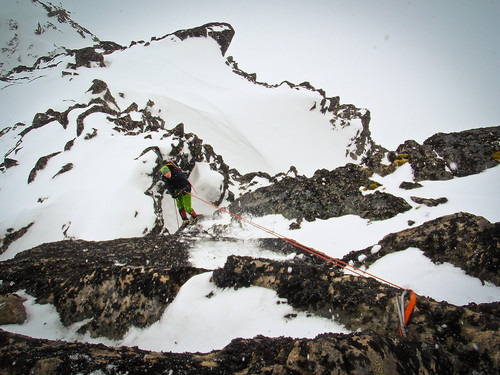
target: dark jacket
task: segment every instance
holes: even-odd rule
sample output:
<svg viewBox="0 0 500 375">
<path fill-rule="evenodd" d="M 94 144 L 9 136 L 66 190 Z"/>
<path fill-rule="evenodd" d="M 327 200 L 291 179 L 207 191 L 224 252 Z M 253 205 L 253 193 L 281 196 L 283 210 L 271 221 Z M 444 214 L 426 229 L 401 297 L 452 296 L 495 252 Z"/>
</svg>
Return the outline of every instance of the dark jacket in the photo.
<svg viewBox="0 0 500 375">
<path fill-rule="evenodd" d="M 169 194 L 175 197 L 181 190 L 187 192 L 191 192 L 191 186 L 186 176 L 183 172 L 172 165 L 167 163 L 171 172 L 171 178 L 167 178 L 164 176 L 161 177 Z"/>
</svg>

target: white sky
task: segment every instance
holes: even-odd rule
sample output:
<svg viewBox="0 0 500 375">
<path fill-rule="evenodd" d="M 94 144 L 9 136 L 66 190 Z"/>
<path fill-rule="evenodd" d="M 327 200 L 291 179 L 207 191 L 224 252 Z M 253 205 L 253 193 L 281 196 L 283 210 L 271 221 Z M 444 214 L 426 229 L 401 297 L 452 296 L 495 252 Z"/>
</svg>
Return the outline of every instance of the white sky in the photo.
<svg viewBox="0 0 500 375">
<path fill-rule="evenodd" d="M 320 0 L 314 1 L 292 0 L 266 0 L 240 1 L 218 0 L 145 0 L 141 2 L 126 0 L 59 0 L 72 14 L 72 18 L 101 38 L 127 45 L 132 40 L 149 40 L 151 36 L 161 36 L 183 28 L 189 28 L 213 21 L 230 23 L 237 32 L 227 54 L 233 56 L 243 70 L 257 73 L 258 80 L 276 84 L 286 79 L 296 83 L 309 80 L 315 87 L 324 89 L 328 96 L 341 96 L 341 103 L 352 103 L 359 107 L 370 109 L 372 116 L 371 129 L 374 140 L 383 139 L 383 146 L 392 149 L 408 138 L 421 142 L 438 131 L 447 132 L 500 124 L 500 45 L 498 41 L 500 33 L 500 1 L 446 1 L 422 0 L 416 1 Z"/>
</svg>

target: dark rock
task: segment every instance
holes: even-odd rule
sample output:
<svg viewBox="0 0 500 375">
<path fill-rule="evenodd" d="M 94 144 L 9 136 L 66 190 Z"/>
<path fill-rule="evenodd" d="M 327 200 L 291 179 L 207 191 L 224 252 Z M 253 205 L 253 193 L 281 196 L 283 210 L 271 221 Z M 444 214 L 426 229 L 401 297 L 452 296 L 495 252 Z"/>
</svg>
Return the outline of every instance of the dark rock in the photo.
<svg viewBox="0 0 500 375">
<path fill-rule="evenodd" d="M 414 196 L 410 196 L 411 200 L 419 204 L 423 204 L 429 207 L 434 207 L 438 205 L 443 204 L 448 202 L 448 198 L 442 197 L 437 199 L 429 198 L 423 198 Z"/>
<path fill-rule="evenodd" d="M 424 141 L 424 146 L 430 146 L 444 161 L 454 176 L 461 177 L 479 173 L 484 170 L 498 165 L 498 161 L 493 158 L 494 153 L 500 151 L 500 126 L 495 127 L 481 128 L 453 133 L 437 133 Z"/>
<path fill-rule="evenodd" d="M 414 183 L 405 181 L 400 184 L 399 188 L 406 190 L 410 190 L 418 188 L 423 187 L 423 185 L 419 183 Z"/>
<path fill-rule="evenodd" d="M 23 235 L 27 233 L 29 229 L 34 223 L 35 222 L 31 222 L 31 223 L 20 229 L 16 231 L 12 228 L 9 229 L 1 242 L 0 249 L 0 254 L 3 254 L 7 249 L 10 245 L 12 243 L 23 236 Z"/>
<path fill-rule="evenodd" d="M 382 161 L 383 153 L 371 152 L 362 162 L 372 170 L 382 175 L 393 172 L 395 168 L 407 162 L 412 166 L 415 181 L 434 180 L 447 180 L 455 177 L 461 177 L 479 173 L 484 170 L 498 165 L 499 158 L 495 156 L 500 150 L 500 126 L 474 129 L 455 133 L 438 133 L 425 140 L 422 146 L 414 140 L 408 140 L 398 147 L 396 151 L 386 153 L 393 169 L 389 170 L 391 166 L 383 166 Z"/>
<path fill-rule="evenodd" d="M 413 247 L 421 249 L 427 257 L 437 264 L 447 262 L 452 264 L 462 269 L 468 274 L 485 281 L 489 281 L 500 287 L 500 223 L 492 223 L 481 217 L 466 213 L 457 213 L 429 221 L 417 227 L 386 235 L 379 243 L 381 249 L 375 254 L 371 254 L 371 247 L 363 250 L 351 252 L 342 259 L 346 263 L 350 262 L 359 267 L 361 263 L 357 258 L 362 254 L 367 255 L 362 264 L 368 266 L 385 255 L 397 251 L 401 251 Z"/>
<path fill-rule="evenodd" d="M 213 23 L 209 23 L 195 28 L 177 31 L 173 34 L 183 40 L 189 37 L 210 37 L 214 39 L 220 46 L 222 55 L 224 56 L 231 42 L 235 32 L 231 25 L 226 23 Z"/>
<path fill-rule="evenodd" d="M 497 334 L 500 324 L 500 320 L 495 314 L 498 310 L 500 303 L 490 304 L 483 308 L 458 307 L 419 296 L 408 327 L 410 339 L 402 340 L 398 339 L 398 318 L 395 308 L 394 298 L 399 293 L 398 289 L 380 283 L 373 279 L 343 274 L 341 271 L 323 266 L 274 261 L 235 256 L 228 258 L 224 268 L 214 271 L 213 280 L 220 287 L 230 287 L 239 288 L 253 285 L 275 290 L 281 298 L 285 298 L 297 309 L 313 312 L 318 315 L 333 318 L 351 330 L 360 330 L 369 336 L 371 331 L 382 337 L 413 345 L 417 343 L 432 348 L 439 348 L 439 358 L 450 366 L 445 372 L 466 372 L 479 367 L 488 374 L 500 364 L 500 355 L 496 354 L 500 346 L 500 339 Z M 363 357 L 371 351 L 368 346 L 361 347 L 359 353 Z M 397 355 L 393 348 L 389 350 L 381 349 L 390 357 Z M 349 356 L 344 353 L 342 357 L 346 364 L 352 363 Z M 424 362 L 435 360 L 430 353 L 426 353 Z M 343 338 L 346 345 L 355 334 Z M 318 343 L 323 336 L 318 336 L 313 342 Z M 471 343 L 476 343 L 476 349 L 472 348 Z M 370 360 L 366 360 L 366 364 L 373 364 Z M 418 366 L 415 362 L 409 367 Z M 414 347 L 416 354 L 420 350 Z"/>
<path fill-rule="evenodd" d="M 411 208 L 411 207 L 404 199 L 378 191 L 372 194 L 362 195 L 360 188 L 368 188 L 376 183 L 369 179 L 369 171 L 353 164 L 349 164 L 331 171 L 323 170 L 317 170 L 312 178 L 298 177 L 286 177 L 269 186 L 260 188 L 237 199 L 229 206 L 230 211 L 238 213 L 249 213 L 253 215 L 260 216 L 271 214 L 280 214 L 289 219 L 304 219 L 311 221 L 317 218 L 324 219 L 350 214 L 354 214 L 373 220 L 380 220 L 392 217 Z"/>
<path fill-rule="evenodd" d="M 26 311 L 24 307 L 22 298 L 14 294 L 10 294 L 5 296 L 0 295 L 0 325 L 11 324 L 22 324 L 26 321 L 27 317 Z"/>
<path fill-rule="evenodd" d="M 430 145 L 421 145 L 412 140 L 410 140 L 405 142 L 397 148 L 397 153 L 407 155 L 408 159 L 407 159 L 411 166 L 414 172 L 414 181 L 433 180 L 448 180 L 453 178 L 453 174 L 448 170 L 445 161 L 438 156 Z"/>
<path fill-rule="evenodd" d="M 214 280 L 219 287 L 241 287 L 255 285 L 272 289 L 298 309 L 335 319 L 356 332 L 351 334 L 322 334 L 313 339 L 269 338 L 258 336 L 252 339 L 235 339 L 223 349 L 205 353 L 157 353 L 131 348 L 33 339 L 0 331 L 0 367 L 12 374 L 22 374 L 43 371 L 56 374 L 106 372 L 113 368 L 113 373 L 143 373 L 210 374 L 294 374 L 331 373 L 333 368 L 339 373 L 359 374 L 376 373 L 438 373 L 442 374 L 471 373 L 494 374 L 500 363 L 500 339 L 497 333 L 500 328 L 498 315 L 500 303 L 458 307 L 419 296 L 408 325 L 409 338 L 400 338 L 394 300 L 399 291 L 394 288 L 363 277 L 345 275 L 340 271 L 323 266 L 281 262 L 243 257 L 230 257 L 224 268 L 214 271 Z M 294 319 L 293 313 L 287 319 Z"/>
<path fill-rule="evenodd" d="M 0 272 L 3 282 L 0 286 L 0 294 L 12 293 L 22 288 L 37 298 L 37 303 L 52 303 L 56 308 L 64 325 L 69 325 L 92 317 L 92 321 L 81 328 L 81 332 L 90 332 L 92 336 L 103 336 L 111 338 L 120 338 L 132 325 L 144 327 L 158 320 L 167 306 L 172 302 L 181 286 L 191 277 L 206 270 L 192 268 L 188 262 L 187 244 L 178 240 L 175 236 L 162 237 L 122 239 L 102 242 L 67 241 L 45 244 L 18 254 L 15 258 L 0 263 Z"/>
<path fill-rule="evenodd" d="M 73 169 L 73 165 L 72 163 L 68 163 L 64 165 L 53 177 L 54 178 L 59 175 L 67 172 Z"/>
<path fill-rule="evenodd" d="M 6 169 L 16 166 L 20 163 L 16 160 L 8 158 L 4 158 L 4 164 L 3 162 L 0 166 L 0 168 L 4 167 Z"/>
<path fill-rule="evenodd" d="M 108 88 L 107 84 L 103 81 L 98 79 L 94 79 L 93 82 L 92 86 L 87 90 L 87 92 L 89 91 L 93 94 L 98 94 L 106 91 Z"/>
<path fill-rule="evenodd" d="M 33 339 L 19 335 L 14 335 L 0 330 L 0 366 L 13 375 L 33 373 L 67 374 L 74 373 L 107 373 L 120 374 L 163 373 L 200 375 L 255 374 L 293 374 L 302 375 L 331 373 L 334 368 L 339 373 L 358 375 L 381 373 L 428 373 L 453 374 L 454 370 L 449 358 L 431 345 L 408 339 L 387 338 L 371 332 L 348 335 L 324 334 L 314 339 L 270 338 L 259 336 L 253 339 L 236 339 L 223 349 L 206 353 L 189 353 L 149 352 L 133 348 L 112 348 L 107 346 Z M 477 367 L 482 371 L 489 370 L 484 363 Z"/>
<path fill-rule="evenodd" d="M 75 56 L 75 64 L 67 67 L 75 69 L 79 67 L 85 67 L 90 68 L 92 63 L 96 63 L 99 67 L 105 67 L 104 58 L 103 54 L 96 51 L 95 47 L 86 47 L 81 49 L 71 51 Z"/>
<path fill-rule="evenodd" d="M 34 181 L 38 172 L 39 171 L 44 169 L 51 158 L 59 154 L 61 152 L 56 152 L 49 155 L 44 156 L 38 159 L 38 160 L 34 167 L 31 171 L 28 177 L 28 184 Z"/>
</svg>

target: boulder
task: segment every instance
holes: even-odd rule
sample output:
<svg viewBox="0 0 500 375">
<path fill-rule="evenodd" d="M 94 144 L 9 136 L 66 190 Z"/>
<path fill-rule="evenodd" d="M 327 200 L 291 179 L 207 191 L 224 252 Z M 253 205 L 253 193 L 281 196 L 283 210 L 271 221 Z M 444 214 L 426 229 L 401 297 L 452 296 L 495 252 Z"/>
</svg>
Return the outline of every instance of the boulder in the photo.
<svg viewBox="0 0 500 375">
<path fill-rule="evenodd" d="M 273 214 L 280 214 L 289 219 L 305 219 L 311 222 L 317 218 L 324 219 L 350 214 L 358 215 L 371 220 L 380 220 L 387 219 L 412 208 L 404 199 L 377 190 L 371 194 L 362 194 L 361 189 L 368 189 L 372 186 L 379 186 L 375 182 L 369 179 L 370 172 L 362 167 L 352 164 L 329 171 L 324 169 L 316 171 L 312 178 L 300 177 L 286 177 L 269 186 L 260 188 L 237 199 L 229 206 L 230 211 L 238 213 L 247 213 L 258 216 Z"/>
<path fill-rule="evenodd" d="M 17 295 L 13 294 L 9 294 L 7 295 L 0 295 L 0 325 L 9 324 L 23 324 L 27 318 L 27 314 L 23 303 L 23 299 Z"/>
<path fill-rule="evenodd" d="M 485 281 L 489 281 L 500 287 L 500 223 L 491 223 L 485 218 L 461 212 L 429 221 L 419 226 L 399 232 L 386 235 L 378 244 L 382 248 L 372 255 L 372 246 L 359 251 L 354 251 L 345 256 L 342 260 L 358 267 L 362 264 L 367 267 L 385 255 L 393 252 L 405 250 L 411 247 L 419 248 L 429 258 L 436 264 L 448 262 L 464 270 L 467 274 Z M 366 256 L 361 263 L 358 259 L 360 255 Z"/>
</svg>

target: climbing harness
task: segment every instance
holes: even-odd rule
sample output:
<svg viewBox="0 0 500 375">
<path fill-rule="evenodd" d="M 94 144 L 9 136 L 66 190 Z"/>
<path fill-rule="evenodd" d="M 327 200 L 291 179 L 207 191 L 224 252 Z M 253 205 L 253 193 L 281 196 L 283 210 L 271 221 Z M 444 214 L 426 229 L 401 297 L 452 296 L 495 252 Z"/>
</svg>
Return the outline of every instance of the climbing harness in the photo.
<svg viewBox="0 0 500 375">
<path fill-rule="evenodd" d="M 361 277 L 371 277 L 385 283 L 402 290 L 401 303 L 396 299 L 397 308 L 400 321 L 400 334 L 406 337 L 407 331 L 406 326 L 416 302 L 416 295 L 411 289 L 410 301 L 405 312 L 404 307 L 404 297 L 407 291 L 406 289 L 400 286 L 382 278 L 360 269 L 337 258 L 331 257 L 328 255 L 315 249 L 306 246 L 292 239 L 286 237 L 272 230 L 253 222 L 216 205 L 196 195 L 188 193 L 193 197 L 205 203 L 222 212 L 226 213 L 235 218 L 241 221 L 251 225 L 284 241 L 298 248 L 349 271 Z"/>
<path fill-rule="evenodd" d="M 412 312 L 416 302 L 416 295 L 413 290 L 408 290 L 404 290 L 400 297 L 400 300 L 398 300 L 398 296 L 395 297 L 396 304 L 396 308 L 398 313 L 400 324 L 399 329 L 401 337 L 407 337 L 408 331 L 406 327 L 410 316 Z M 410 291 L 410 300 L 405 310 L 405 296 L 408 291 Z"/>
</svg>

